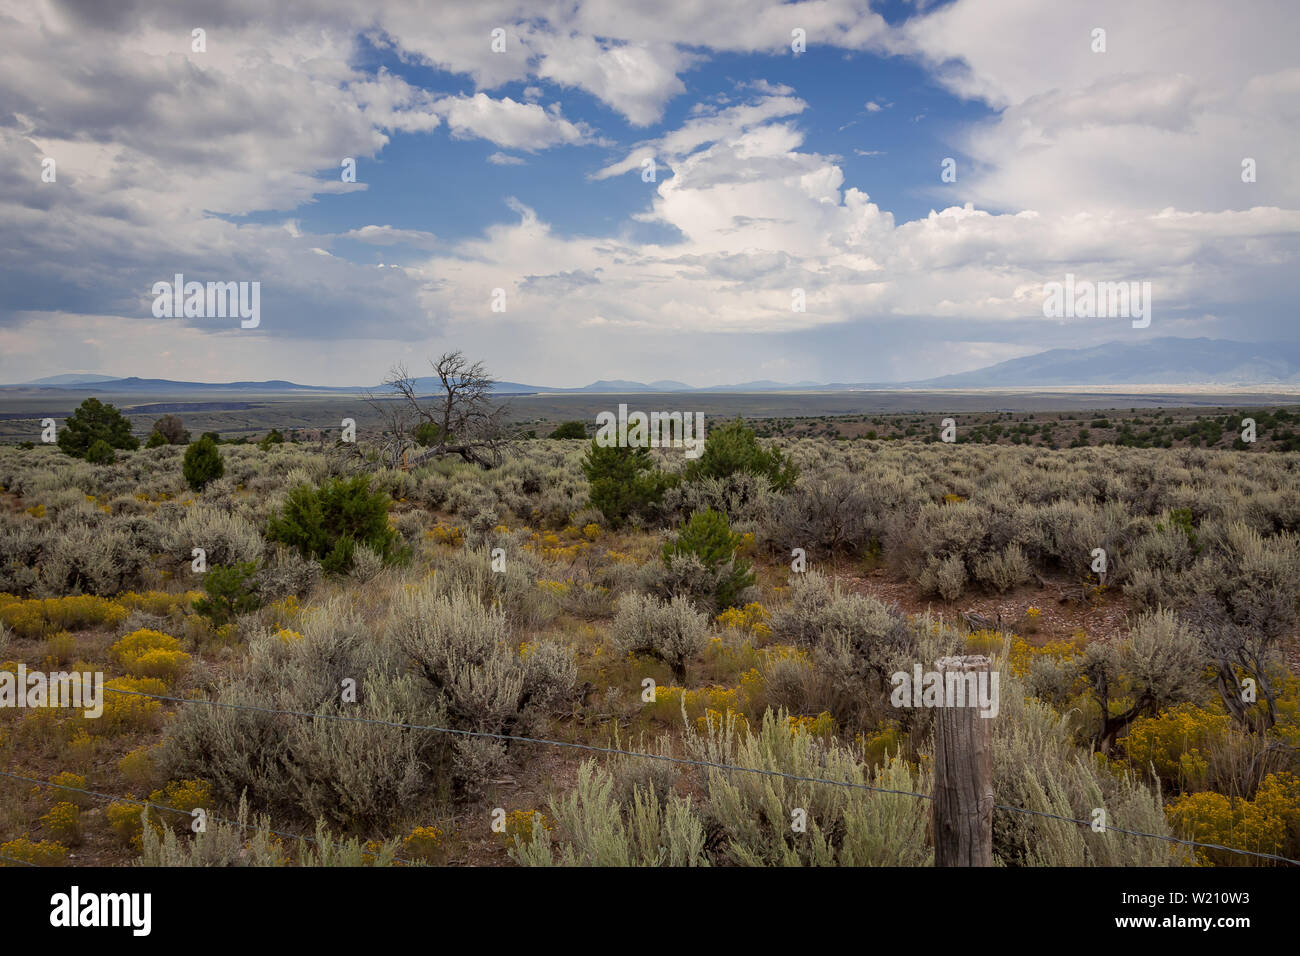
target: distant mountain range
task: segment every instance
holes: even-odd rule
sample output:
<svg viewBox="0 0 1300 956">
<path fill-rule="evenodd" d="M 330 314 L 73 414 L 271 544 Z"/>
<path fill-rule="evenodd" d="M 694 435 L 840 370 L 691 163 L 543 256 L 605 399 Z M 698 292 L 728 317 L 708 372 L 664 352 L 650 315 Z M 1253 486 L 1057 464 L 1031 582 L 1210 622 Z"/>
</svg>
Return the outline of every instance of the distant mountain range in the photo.
<svg viewBox="0 0 1300 956">
<path fill-rule="evenodd" d="M 1300 343 L 1250 343 L 1202 338 L 1191 339 L 1163 337 L 1133 344 L 1113 342 L 1084 349 L 1056 349 L 1000 363 L 978 370 L 929 379 L 915 385 L 933 388 L 987 388 L 1003 386 L 1025 387 L 1071 385 L 1227 385 L 1300 384 Z"/>
<path fill-rule="evenodd" d="M 822 391 L 922 389 L 953 389 L 1125 385 L 1241 385 L 1300 384 L 1300 343 L 1250 343 L 1222 340 L 1163 337 L 1136 343 L 1113 342 L 1082 349 L 1054 349 L 971 371 L 917 381 L 864 383 L 784 383 L 766 380 L 697 388 L 678 381 L 662 380 L 649 383 L 621 380 L 600 380 L 578 388 L 547 387 L 514 382 L 497 382 L 495 391 L 500 394 Z M 186 392 L 289 393 L 342 393 L 383 392 L 382 386 L 308 386 L 282 380 L 205 383 L 131 377 L 120 378 L 92 373 L 67 373 L 16 385 L 0 386 L 4 390 L 65 389 L 113 393 L 173 395 Z M 437 386 L 435 378 L 417 378 L 417 391 L 429 393 Z"/>
</svg>

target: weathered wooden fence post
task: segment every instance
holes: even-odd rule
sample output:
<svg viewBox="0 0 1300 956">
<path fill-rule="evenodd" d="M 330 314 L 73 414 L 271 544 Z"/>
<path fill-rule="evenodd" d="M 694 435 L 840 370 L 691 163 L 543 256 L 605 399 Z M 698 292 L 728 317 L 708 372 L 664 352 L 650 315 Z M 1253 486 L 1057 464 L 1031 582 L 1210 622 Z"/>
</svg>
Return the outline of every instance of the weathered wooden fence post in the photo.
<svg viewBox="0 0 1300 956">
<path fill-rule="evenodd" d="M 980 715 L 978 694 L 966 693 L 962 706 L 937 707 L 935 733 L 934 782 L 932 808 L 935 867 L 969 867 L 992 866 L 992 816 L 994 804 L 990 719 Z M 981 655 L 942 658 L 936 664 L 945 688 L 956 679 L 972 686 L 971 678 L 990 669 L 990 660 Z"/>
</svg>

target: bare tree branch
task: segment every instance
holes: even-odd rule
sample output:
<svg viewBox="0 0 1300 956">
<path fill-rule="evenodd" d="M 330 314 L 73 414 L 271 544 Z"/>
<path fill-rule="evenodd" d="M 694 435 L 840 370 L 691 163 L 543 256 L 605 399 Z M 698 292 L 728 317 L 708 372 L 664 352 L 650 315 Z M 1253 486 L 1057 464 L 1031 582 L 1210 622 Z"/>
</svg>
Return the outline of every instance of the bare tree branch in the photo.
<svg viewBox="0 0 1300 956">
<path fill-rule="evenodd" d="M 512 448 L 504 425 L 509 406 L 493 402 L 492 393 L 495 383 L 481 361 L 470 363 L 460 351 L 445 354 L 429 362 L 437 382 L 433 395 L 420 397 L 418 381 L 401 364 L 394 366 L 384 383 L 389 395 L 366 394 L 366 400 L 383 421 L 382 458 L 390 467 L 412 467 L 432 459 L 455 455 L 468 462 L 490 469 L 499 465 Z M 427 446 L 426 451 L 412 454 L 421 443 Z"/>
</svg>

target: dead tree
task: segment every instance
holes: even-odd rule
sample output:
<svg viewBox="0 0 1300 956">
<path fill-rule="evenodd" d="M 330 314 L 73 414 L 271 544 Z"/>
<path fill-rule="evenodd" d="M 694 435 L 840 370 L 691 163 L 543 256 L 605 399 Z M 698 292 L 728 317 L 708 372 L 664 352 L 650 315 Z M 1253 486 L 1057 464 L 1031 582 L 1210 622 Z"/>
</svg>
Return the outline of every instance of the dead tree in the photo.
<svg viewBox="0 0 1300 956">
<path fill-rule="evenodd" d="M 454 455 L 467 462 L 490 468 L 499 466 L 511 447 L 504 423 L 509 407 L 492 399 L 494 383 L 481 362 L 470 362 L 460 351 L 445 354 L 430 363 L 435 377 L 431 395 L 419 395 L 419 382 L 402 365 L 394 366 L 383 385 L 389 390 L 386 396 L 367 395 L 367 401 L 383 420 L 381 458 L 390 467 L 413 467 L 426 461 Z"/>
</svg>

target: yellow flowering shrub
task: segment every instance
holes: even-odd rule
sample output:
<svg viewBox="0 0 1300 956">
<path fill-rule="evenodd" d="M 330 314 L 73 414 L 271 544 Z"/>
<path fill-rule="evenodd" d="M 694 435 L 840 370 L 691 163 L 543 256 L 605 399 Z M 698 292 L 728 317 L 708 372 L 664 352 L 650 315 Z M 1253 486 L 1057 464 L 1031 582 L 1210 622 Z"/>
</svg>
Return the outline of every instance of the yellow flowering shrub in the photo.
<svg viewBox="0 0 1300 956">
<path fill-rule="evenodd" d="M 703 661 L 709 666 L 709 672 L 721 681 L 729 674 L 743 675 L 747 671 L 756 667 L 762 659 L 762 651 L 755 648 L 750 639 L 746 638 L 739 643 L 727 640 L 720 636 L 712 636 L 702 652 Z"/>
<path fill-rule="evenodd" d="M 652 718 L 671 724 L 681 722 L 684 703 L 687 719 L 697 721 L 710 710 L 717 712 L 741 712 L 741 688 L 709 687 L 693 690 L 675 686 L 656 687 L 655 700 L 646 705 L 647 714 Z"/>
<path fill-rule="evenodd" d="M 464 531 L 460 528 L 439 523 L 431 529 L 425 532 L 425 536 L 439 543 L 454 546 L 460 546 L 464 539 Z"/>
<path fill-rule="evenodd" d="M 591 541 L 580 538 L 572 544 L 564 544 L 555 532 L 534 532 L 525 548 L 538 554 L 546 560 L 571 562 L 591 549 Z M 566 534 L 572 532 L 575 536 L 580 535 L 576 528 L 566 529 Z"/>
<path fill-rule="evenodd" d="M 533 840 L 534 820 L 539 820 L 543 829 L 550 831 L 554 829 L 553 823 L 541 810 L 520 810 L 512 811 L 506 815 L 505 821 L 504 842 L 512 846 L 517 838 L 520 843 L 527 844 Z"/>
<path fill-rule="evenodd" d="M 589 523 L 582 528 L 582 533 L 585 538 L 590 541 L 595 541 L 601 536 L 602 530 L 598 524 L 594 523 Z"/>
<path fill-rule="evenodd" d="M 190 655 L 182 650 L 179 639 L 155 630 L 141 629 L 125 636 L 109 648 L 110 655 L 121 664 L 131 676 L 160 678 L 170 684 L 187 668 L 191 660 Z"/>
<path fill-rule="evenodd" d="M 86 786 L 86 777 L 70 771 L 64 771 L 49 777 L 50 783 L 57 787 L 71 787 L 84 790 Z M 59 800 L 65 800 L 71 802 L 80 808 L 86 808 L 93 804 L 93 798 L 86 794 L 82 794 L 67 790 L 56 789 L 51 792 L 57 794 Z"/>
<path fill-rule="evenodd" d="M 19 838 L 0 845 L 0 856 L 18 860 L 38 866 L 61 866 L 67 861 L 68 849 L 54 841 L 34 842 L 26 838 Z M 5 859 L 0 859 L 0 866 L 17 866 Z"/>
<path fill-rule="evenodd" d="M 1203 789 L 1209 766 L 1205 755 L 1212 744 L 1224 742 L 1230 731 L 1231 719 L 1228 715 L 1210 712 L 1190 703 L 1183 703 L 1152 717 L 1140 718 L 1131 724 L 1127 736 L 1120 738 L 1131 765 L 1143 771 L 1153 765 L 1158 776 L 1167 781 L 1178 783 L 1186 790 Z"/>
<path fill-rule="evenodd" d="M 139 850 L 142 843 L 142 819 L 143 807 L 138 803 L 123 801 L 115 801 L 105 806 L 105 817 L 111 830 L 123 844 Z"/>
<path fill-rule="evenodd" d="M 69 758 L 78 766 L 88 766 L 95 758 L 99 746 L 98 741 L 87 733 L 84 728 L 79 728 L 73 732 L 67 742 L 67 750 Z M 69 727 L 73 722 L 68 722 Z"/>
<path fill-rule="evenodd" d="M 1174 826 L 1185 838 L 1255 852 L 1294 856 L 1300 841 L 1300 779 L 1290 773 L 1269 774 L 1259 787 L 1254 800 L 1234 798 L 1212 791 L 1184 794 L 1167 804 L 1166 815 Z M 1264 865 L 1268 862 L 1218 850 L 1196 848 L 1197 859 L 1204 865 Z"/>
<path fill-rule="evenodd" d="M 696 719 L 696 728 L 698 732 L 705 734 L 709 733 L 710 727 L 716 728 L 725 726 L 728 721 L 734 719 L 735 730 L 739 733 L 747 732 L 750 728 L 749 721 L 745 714 L 739 711 L 728 708 L 720 710 L 709 706 L 703 715 Z M 792 733 L 797 733 L 797 729 L 792 729 Z"/>
<path fill-rule="evenodd" d="M 192 819 L 190 811 L 199 807 L 207 808 L 211 801 L 209 784 L 196 780 L 172 781 L 165 787 L 150 794 L 147 802 L 171 808 L 179 812 L 174 813 L 154 807 L 148 807 L 148 817 L 152 829 L 161 836 L 166 825 L 180 831 L 188 830 Z M 143 817 L 146 808 L 140 802 L 114 801 L 105 808 L 105 816 L 110 828 L 121 842 L 139 851 L 142 845 Z"/>
<path fill-rule="evenodd" d="M 444 839 L 444 832 L 437 826 L 416 827 L 403 841 L 400 855 L 410 859 L 421 860 L 425 862 L 434 862 L 440 855 Z"/>
<path fill-rule="evenodd" d="M 154 747 L 146 745 L 132 750 L 120 759 L 117 765 L 119 772 L 135 787 L 146 788 L 152 783 L 158 771 L 154 757 Z"/>
<path fill-rule="evenodd" d="M 123 621 L 129 612 L 124 605 L 116 601 L 91 595 L 74 595 L 59 598 L 37 599 L 0 598 L 0 621 L 23 637 L 41 637 L 60 630 L 74 630 L 97 626 L 115 626 Z"/>
<path fill-rule="evenodd" d="M 884 764 L 890 757 L 899 755 L 903 749 L 904 739 L 896 721 L 889 721 L 881 728 L 875 731 L 857 736 L 857 741 L 862 748 L 865 762 L 873 766 Z"/>
<path fill-rule="evenodd" d="M 749 634 L 758 639 L 765 639 L 771 636 L 771 629 L 767 622 L 770 615 L 760 602 L 752 602 L 741 608 L 728 608 L 714 619 L 723 627 L 739 630 Z"/>
<path fill-rule="evenodd" d="M 162 702 L 139 694 L 166 695 L 167 685 L 159 678 L 127 678 L 110 680 L 105 683 L 104 704 L 103 714 L 97 719 L 89 719 L 85 721 L 91 733 L 112 734 L 136 730 L 152 729 L 157 725 L 162 709 Z M 132 692 L 124 694 L 112 693 L 113 689 Z"/>
<path fill-rule="evenodd" d="M 163 788 L 152 792 L 149 797 L 149 803 L 169 808 L 178 812 L 169 812 L 152 806 L 149 811 L 151 824 L 158 830 L 166 824 L 180 831 L 188 831 L 192 819 L 191 811 L 198 808 L 208 809 L 212 801 L 210 784 L 202 780 L 186 779 L 170 782 Z"/>
<path fill-rule="evenodd" d="M 1291 747 L 1300 749 L 1300 676 L 1288 672 L 1273 676 L 1275 723 L 1270 733 Z M 1262 716 L 1266 706 L 1261 694 L 1260 699 L 1254 704 L 1252 709 Z M 1239 680 L 1246 675 L 1240 672 Z"/>
<path fill-rule="evenodd" d="M 831 736 L 837 731 L 836 723 L 832 715 L 826 710 L 815 716 L 795 715 L 786 716 L 791 733 L 797 736 L 800 732 L 815 736 Z"/>
<path fill-rule="evenodd" d="M 295 630 L 287 628 L 278 628 L 276 632 L 278 639 L 285 644 L 297 642 L 303 640 L 303 635 L 299 632 Z"/>
<path fill-rule="evenodd" d="M 539 580 L 536 582 L 539 589 L 555 597 L 561 597 L 569 592 L 571 588 L 571 584 L 567 581 L 549 580 Z"/>
<path fill-rule="evenodd" d="M 82 836 L 79 807 L 70 802 L 64 801 L 55 804 L 49 812 L 40 817 L 41 826 L 48 834 L 57 840 L 72 846 L 79 845 L 82 841 Z"/>
<path fill-rule="evenodd" d="M 1031 644 L 1018 635 L 1011 635 L 1007 661 L 1011 673 L 1018 678 L 1027 677 L 1035 660 L 1041 658 L 1053 658 L 1061 662 L 1072 661 L 1082 657 L 1086 643 L 1086 635 L 1079 633 L 1069 640 L 1050 641 L 1042 645 Z M 1003 633 L 982 629 L 966 635 L 966 645 L 969 652 L 1000 656 L 1005 646 Z"/>
</svg>

